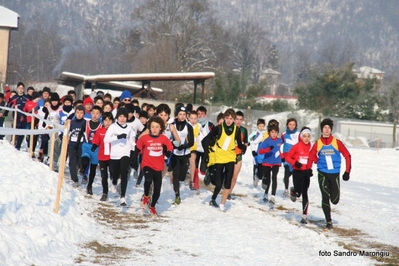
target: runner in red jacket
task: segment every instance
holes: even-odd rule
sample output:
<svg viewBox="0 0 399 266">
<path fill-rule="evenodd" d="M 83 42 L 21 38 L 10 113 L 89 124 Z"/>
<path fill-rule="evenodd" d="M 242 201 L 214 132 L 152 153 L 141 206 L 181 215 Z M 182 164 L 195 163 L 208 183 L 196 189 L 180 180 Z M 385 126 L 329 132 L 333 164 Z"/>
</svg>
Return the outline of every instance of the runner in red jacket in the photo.
<svg viewBox="0 0 399 266">
<path fill-rule="evenodd" d="M 109 143 L 104 143 L 104 139 L 106 132 L 111 124 L 114 122 L 113 116 L 111 112 L 106 112 L 102 115 L 102 119 L 104 127 L 97 130 L 92 140 L 92 151 L 99 147 L 98 156 L 100 167 L 102 181 L 103 193 L 99 201 L 106 201 L 108 197 L 108 176 L 110 156 L 110 152 L 111 144 Z"/>
<path fill-rule="evenodd" d="M 162 183 L 162 172 L 165 165 L 164 160 L 165 156 L 169 156 L 173 148 L 171 141 L 166 136 L 161 133 L 165 131 L 165 124 L 162 118 L 152 116 L 148 122 L 149 134 L 144 135 L 137 140 L 136 148 L 140 150 L 142 154 L 142 159 L 141 166 L 144 173 L 145 180 L 144 187 L 144 195 L 142 199 L 141 206 L 144 210 L 150 203 L 150 214 L 157 215 L 155 205 L 159 199 Z M 151 203 L 150 202 L 150 185 L 154 183 L 153 193 Z"/>
<path fill-rule="evenodd" d="M 32 100 L 27 101 L 23 109 L 24 112 L 28 113 L 32 113 L 32 111 L 33 110 L 35 110 L 33 113 L 36 114 L 39 112 L 36 110 L 37 104 L 37 103 L 40 98 L 41 97 L 39 92 L 34 92 L 31 96 Z M 27 116 L 27 128 L 30 129 L 31 125 L 32 119 L 34 119 L 34 129 L 37 129 L 38 127 L 39 120 L 31 116 Z M 36 148 L 39 135 L 33 135 L 33 147 L 32 151 L 33 151 L 32 157 L 35 157 L 34 153 Z M 30 148 L 30 135 L 27 135 L 26 138 L 27 143 L 27 147 Z"/>
<path fill-rule="evenodd" d="M 286 156 L 286 162 L 293 166 L 293 179 L 294 187 L 291 187 L 290 196 L 291 194 L 291 199 L 294 203 L 297 197 L 300 197 L 302 194 L 302 214 L 303 212 L 301 223 L 307 224 L 308 202 L 308 190 L 310 183 L 310 178 L 313 174 L 312 173 L 312 169 L 307 169 L 308 158 L 311 149 L 311 145 L 310 141 L 311 133 L 310 129 L 307 127 L 303 127 L 300 132 L 299 138 L 299 142 L 291 148 Z"/>
</svg>

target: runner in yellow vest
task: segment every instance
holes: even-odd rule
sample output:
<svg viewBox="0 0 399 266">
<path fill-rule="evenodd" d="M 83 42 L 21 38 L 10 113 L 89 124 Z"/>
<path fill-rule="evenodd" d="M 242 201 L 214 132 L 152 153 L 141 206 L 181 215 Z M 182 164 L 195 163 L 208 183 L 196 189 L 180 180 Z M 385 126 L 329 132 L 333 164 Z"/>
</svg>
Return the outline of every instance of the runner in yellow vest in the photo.
<svg viewBox="0 0 399 266">
<path fill-rule="evenodd" d="M 220 125 L 216 126 L 209 134 L 208 142 L 206 147 L 214 146 L 214 156 L 216 171 L 215 189 L 209 204 L 214 207 L 219 207 L 221 211 L 225 211 L 225 206 L 224 206 L 231 189 L 231 183 L 233 175 L 235 162 L 236 162 L 236 153 L 235 151 L 236 147 L 240 148 L 244 154 L 247 146 L 242 143 L 240 132 L 234 122 L 236 115 L 234 109 L 230 108 L 225 111 L 224 116 L 224 122 Z M 216 204 L 216 199 L 221 189 L 224 183 L 224 189 L 220 205 Z"/>
</svg>

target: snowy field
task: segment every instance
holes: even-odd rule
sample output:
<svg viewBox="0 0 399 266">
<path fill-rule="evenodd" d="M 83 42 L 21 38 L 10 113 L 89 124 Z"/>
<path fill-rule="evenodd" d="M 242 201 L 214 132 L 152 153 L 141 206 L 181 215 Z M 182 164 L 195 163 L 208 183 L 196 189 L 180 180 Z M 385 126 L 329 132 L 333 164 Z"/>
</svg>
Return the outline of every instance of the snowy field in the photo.
<svg viewBox="0 0 399 266">
<path fill-rule="evenodd" d="M 59 214 L 54 213 L 58 174 L 49 171 L 47 166 L 30 160 L 27 153 L 17 151 L 7 142 L 0 142 L 0 178 L 0 265 L 99 265 L 214 265 L 371 265 L 387 262 L 398 264 L 399 230 L 398 224 L 399 212 L 399 152 L 393 149 L 375 150 L 349 148 L 354 162 L 350 182 L 341 182 L 341 202 L 333 208 L 332 216 L 335 229 L 326 233 L 323 229 L 325 222 L 320 204 L 321 198 L 316 178 L 312 178 L 309 193 L 310 202 L 309 213 L 310 224 L 304 226 L 299 224 L 301 203 L 283 198 L 283 167 L 279 171 L 276 205 L 273 211 L 269 205 L 261 202 L 262 191 L 252 187 L 252 161 L 249 153 L 244 156 L 243 167 L 235 191 L 237 198 L 226 203 L 227 211 L 223 212 L 208 205 L 212 193 L 204 188 L 199 195 L 195 195 L 182 183 L 182 204 L 172 208 L 173 190 L 168 178 L 164 178 L 161 196 L 157 208 L 160 217 L 152 218 L 144 214 L 139 208 L 139 201 L 144 188 L 136 188 L 134 178 L 130 179 L 127 192 L 128 208 L 119 207 L 118 196 L 111 193 L 107 203 L 100 203 L 101 187 L 98 171 L 93 190 L 95 195 L 87 198 L 83 185 L 74 190 L 67 175 L 64 181 Z M 361 256 L 359 250 L 382 252 L 383 257 Z M 338 256 L 348 251 L 353 251 L 352 256 Z"/>
</svg>

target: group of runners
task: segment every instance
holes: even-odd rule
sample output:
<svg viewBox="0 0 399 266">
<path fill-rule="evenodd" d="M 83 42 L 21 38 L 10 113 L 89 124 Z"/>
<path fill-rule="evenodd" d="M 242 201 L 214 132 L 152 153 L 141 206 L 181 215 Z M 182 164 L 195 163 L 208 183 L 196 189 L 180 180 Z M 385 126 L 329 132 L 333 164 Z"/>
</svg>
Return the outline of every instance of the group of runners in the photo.
<svg viewBox="0 0 399 266">
<path fill-rule="evenodd" d="M 156 206 L 161 192 L 162 180 L 167 171 L 172 173 L 171 178 L 175 195 L 173 205 L 181 204 L 180 188 L 181 182 L 186 180 L 186 176 L 190 175 L 189 188 L 199 192 L 200 175 L 204 177 L 204 183 L 214 183 L 214 188 L 209 205 L 226 212 L 225 202 L 234 197 L 232 193 L 241 169 L 243 156 L 249 148 L 253 159 L 253 186 L 257 187 L 260 181 L 264 192 L 263 201 L 272 204 L 276 204 L 277 177 L 280 167 L 284 166 L 284 196 L 295 202 L 298 197 L 302 198 L 302 214 L 301 222 L 306 224 L 309 204 L 308 193 L 313 164 L 317 164 L 317 177 L 322 197 L 322 207 L 327 223 L 325 228 L 332 229 L 331 209 L 330 204 L 338 204 L 340 196 L 340 181 L 341 155 L 346 159 L 345 172 L 342 177 L 345 181 L 349 180 L 351 168 L 351 156 L 341 141 L 332 136 L 333 120 L 326 118 L 320 122 L 321 136 L 312 146 L 311 139 L 312 133 L 310 128 L 304 127 L 299 130 L 296 119 L 288 118 L 285 131 L 281 135 L 279 121 L 272 119 L 267 122 L 261 118 L 257 120 L 257 130 L 248 136 L 248 131 L 243 125 L 244 113 L 230 108 L 219 114 L 215 125 L 208 118 L 207 110 L 203 105 L 194 110 L 192 105 L 179 103 L 174 106 L 174 116 L 171 107 L 163 102 L 157 106 L 145 103 L 140 106 L 138 100 L 134 99 L 129 91 L 123 91 L 119 97 L 112 98 L 110 94 L 105 94 L 100 91 L 95 95 L 86 95 L 83 100 L 77 100 L 73 90 L 61 97 L 46 87 L 40 93 L 29 87 L 26 95 L 24 83 L 19 83 L 14 95 L 10 93 L 7 98 L 0 93 L 0 106 L 16 107 L 26 112 L 34 112 L 47 120 L 63 124 L 70 119 L 68 142 L 68 161 L 70 174 L 74 188 L 85 184 L 87 194 L 93 195 L 92 188 L 98 165 L 101 173 L 102 193 L 100 200 L 107 201 L 109 192 L 120 194 L 120 206 L 126 206 L 126 192 L 129 176 L 133 173 L 137 179 L 136 186 L 140 186 L 144 176 L 144 192 L 140 204 L 143 209 L 148 209 L 150 214 L 157 215 Z M 64 132 L 60 132 L 52 148 L 53 153 L 54 170 L 59 172 L 58 166 Z M 39 154 L 33 156 L 44 162 L 48 151 L 48 135 L 44 134 L 40 136 Z M 16 127 L 27 129 L 31 122 L 31 117 L 18 112 Z M 34 128 L 51 128 L 46 123 L 36 119 Z M 19 150 L 25 136 L 18 136 L 15 146 Z M 9 113 L 0 109 L 0 123 Z M 34 151 L 39 138 L 34 137 Z M 221 199 L 217 202 L 217 197 L 223 188 Z M 110 177 L 112 181 L 110 187 L 107 184 Z M 290 175 L 293 184 L 290 188 Z"/>
</svg>

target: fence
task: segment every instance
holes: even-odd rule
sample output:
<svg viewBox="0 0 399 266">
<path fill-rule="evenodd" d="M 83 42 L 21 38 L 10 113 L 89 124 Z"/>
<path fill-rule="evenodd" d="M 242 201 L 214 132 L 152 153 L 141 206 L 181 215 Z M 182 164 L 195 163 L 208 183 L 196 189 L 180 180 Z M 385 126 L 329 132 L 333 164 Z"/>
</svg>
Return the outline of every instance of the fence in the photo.
<svg viewBox="0 0 399 266">
<path fill-rule="evenodd" d="M 27 113 L 22 111 L 17 108 L 0 107 L 0 109 L 4 109 L 9 111 L 13 111 L 14 123 L 13 122 L 14 128 L 0 128 L 0 135 L 13 135 L 12 140 L 12 146 L 15 142 L 16 136 L 23 135 L 30 135 L 30 154 L 34 153 L 32 150 L 33 144 L 33 135 L 46 134 L 51 134 L 51 146 L 49 147 L 50 155 L 50 161 L 49 169 L 53 170 L 54 142 L 58 136 L 57 132 L 63 131 L 63 140 L 59 162 L 60 162 L 58 183 L 57 188 L 57 192 L 54 212 L 58 213 L 61 193 L 64 175 L 64 171 L 66 162 L 67 148 L 68 141 L 70 120 L 67 120 L 64 126 L 60 125 L 49 120 L 46 120 L 39 116 L 33 113 Z M 41 122 L 45 122 L 50 125 L 54 127 L 53 129 L 42 129 L 44 130 L 37 129 L 35 130 L 33 126 L 34 122 L 33 118 L 30 126 L 29 124 L 30 129 L 15 129 L 17 114 L 18 112 L 34 118 L 34 117 L 38 118 Z"/>
</svg>

